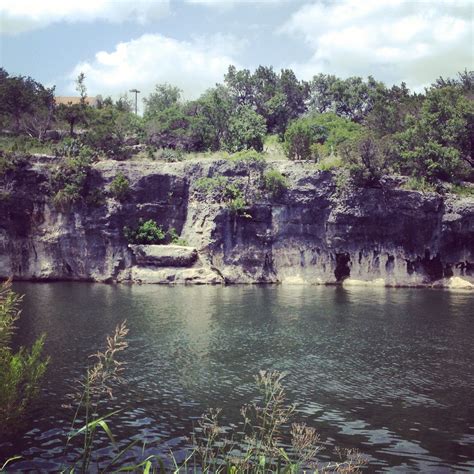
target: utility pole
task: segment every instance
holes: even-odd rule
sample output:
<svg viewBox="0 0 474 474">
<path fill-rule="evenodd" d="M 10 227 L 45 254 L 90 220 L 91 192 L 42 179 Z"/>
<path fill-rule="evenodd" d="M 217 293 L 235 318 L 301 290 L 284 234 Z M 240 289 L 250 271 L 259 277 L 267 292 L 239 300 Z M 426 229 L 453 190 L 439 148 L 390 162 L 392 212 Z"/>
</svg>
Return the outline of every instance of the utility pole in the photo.
<svg viewBox="0 0 474 474">
<path fill-rule="evenodd" d="M 135 113 L 137 116 L 137 97 L 140 92 L 140 91 L 136 89 L 132 89 L 128 92 L 134 93 L 135 95 Z"/>
</svg>

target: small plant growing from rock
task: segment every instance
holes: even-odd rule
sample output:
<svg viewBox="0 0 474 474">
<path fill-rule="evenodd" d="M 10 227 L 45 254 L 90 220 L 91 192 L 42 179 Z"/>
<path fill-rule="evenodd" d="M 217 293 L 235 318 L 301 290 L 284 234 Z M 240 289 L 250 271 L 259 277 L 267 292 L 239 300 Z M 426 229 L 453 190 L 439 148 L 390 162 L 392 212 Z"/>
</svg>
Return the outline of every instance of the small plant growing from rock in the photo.
<svg viewBox="0 0 474 474">
<path fill-rule="evenodd" d="M 119 172 L 116 176 L 112 181 L 110 187 L 110 194 L 116 199 L 120 201 L 124 200 L 128 196 L 130 192 L 130 184 L 128 180 L 123 173 Z"/>
<path fill-rule="evenodd" d="M 141 219 L 138 226 L 134 229 L 128 227 L 124 227 L 124 236 L 130 244 L 140 244 L 144 245 L 157 244 L 163 244 L 166 238 L 166 233 L 160 225 L 159 225 L 152 219 L 145 221 Z"/>
<path fill-rule="evenodd" d="M 168 230 L 167 234 L 171 244 L 176 245 L 183 246 L 187 246 L 188 244 L 186 240 L 181 238 L 174 227 L 172 227 Z"/>
<path fill-rule="evenodd" d="M 277 170 L 272 169 L 264 173 L 263 179 L 264 189 L 274 198 L 280 197 L 284 193 L 288 186 L 286 178 Z"/>
</svg>

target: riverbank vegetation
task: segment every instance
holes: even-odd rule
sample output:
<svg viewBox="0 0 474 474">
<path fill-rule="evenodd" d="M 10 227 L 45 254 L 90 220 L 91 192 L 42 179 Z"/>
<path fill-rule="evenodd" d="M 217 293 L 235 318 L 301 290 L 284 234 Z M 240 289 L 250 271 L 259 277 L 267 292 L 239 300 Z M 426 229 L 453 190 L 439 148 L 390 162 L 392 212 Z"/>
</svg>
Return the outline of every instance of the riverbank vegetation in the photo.
<svg viewBox="0 0 474 474">
<path fill-rule="evenodd" d="M 11 281 L 0 284 L 0 408 L 0 425 L 2 432 L 7 432 L 13 429 L 21 420 L 32 401 L 37 396 L 40 384 L 48 365 L 49 359 L 43 355 L 44 336 L 39 337 L 30 348 L 22 347 L 17 351 L 13 351 L 12 341 L 16 328 L 16 324 L 21 314 L 20 305 L 23 298 L 11 290 Z"/>
<path fill-rule="evenodd" d="M 439 78 L 422 93 L 412 93 L 404 83 L 389 87 L 373 78 L 354 77 L 343 79 L 330 75 L 318 74 L 308 81 L 299 80 L 291 69 L 274 71 L 272 67 L 259 66 L 254 72 L 230 66 L 223 81 L 194 100 L 184 100 L 178 87 L 160 83 L 144 101 L 144 116 L 134 115 L 130 98 L 124 95 L 117 99 L 97 97 L 95 107 L 88 101 L 85 75 L 81 73 L 77 79 L 78 102 L 56 105 L 54 88 L 47 88 L 29 77 L 11 76 L 4 70 L 0 70 L 0 113 L 2 161 L 7 163 L 11 154 L 40 152 L 72 157 L 85 156 L 94 161 L 105 158 L 120 160 L 143 159 L 173 162 L 196 156 L 223 157 L 251 149 L 265 157 L 315 161 L 322 169 L 340 169 L 349 174 L 355 184 L 362 186 L 377 185 L 384 174 L 397 173 L 413 179 L 422 178 L 435 189 L 440 189 L 440 183 L 450 183 L 458 189 L 465 188 L 464 182 L 474 182 L 474 159 L 472 155 L 474 131 L 474 72 L 465 70 L 455 78 Z M 71 182 L 57 200 L 61 206 L 66 200 L 74 200 L 81 182 Z M 127 199 L 123 180 L 120 189 L 112 190 L 119 199 Z"/>
</svg>

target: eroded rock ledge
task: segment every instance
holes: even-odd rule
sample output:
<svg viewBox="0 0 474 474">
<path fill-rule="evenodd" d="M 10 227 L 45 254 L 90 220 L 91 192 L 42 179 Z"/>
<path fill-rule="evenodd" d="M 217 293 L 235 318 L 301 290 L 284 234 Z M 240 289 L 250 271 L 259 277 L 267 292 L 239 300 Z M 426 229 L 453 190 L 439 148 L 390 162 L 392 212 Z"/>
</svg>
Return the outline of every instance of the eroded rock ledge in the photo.
<svg viewBox="0 0 474 474">
<path fill-rule="evenodd" d="M 55 158 L 37 157 L 24 169 L 8 178 L 11 190 L 8 197 L 0 199 L 0 276 L 26 280 L 80 280 L 110 282 L 174 283 L 287 283 L 462 287 L 474 288 L 474 199 L 404 190 L 396 178 L 387 179 L 379 188 L 341 189 L 332 173 L 318 171 L 306 163 L 274 162 L 270 165 L 281 171 L 288 180 L 288 190 L 279 197 L 270 197 L 259 188 L 258 173 L 247 165 L 223 160 L 193 160 L 180 163 L 128 162 L 103 161 L 95 165 L 88 179 L 88 187 L 106 190 L 119 171 L 130 180 L 131 193 L 123 204 L 107 195 L 100 205 L 78 203 L 67 211 L 55 209 L 46 188 Z M 136 224 L 139 219 L 154 219 L 165 228 L 174 227 L 189 247 L 163 247 L 129 246 L 123 234 L 123 227 Z M 205 195 L 195 187 L 199 177 L 225 176 L 230 182 L 244 183 L 246 198 L 251 204 L 241 213 L 233 212 L 226 203 Z"/>
</svg>

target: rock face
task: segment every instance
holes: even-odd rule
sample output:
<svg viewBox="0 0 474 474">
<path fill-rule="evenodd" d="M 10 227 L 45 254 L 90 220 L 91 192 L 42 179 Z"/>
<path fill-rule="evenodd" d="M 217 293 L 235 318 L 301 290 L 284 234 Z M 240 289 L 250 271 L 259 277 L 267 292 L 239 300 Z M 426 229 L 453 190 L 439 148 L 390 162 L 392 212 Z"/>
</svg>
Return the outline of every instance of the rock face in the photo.
<svg viewBox="0 0 474 474">
<path fill-rule="evenodd" d="M 66 210 L 58 210 L 53 204 L 47 188 L 55 158 L 37 156 L 15 172 L 0 177 L 0 188 L 9 190 L 0 195 L 0 277 L 33 280 L 83 280 L 111 282 L 174 283 L 331 283 L 407 286 L 429 285 L 453 287 L 468 287 L 474 283 L 474 199 L 404 190 L 399 187 L 400 179 L 387 179 L 379 188 L 344 188 L 330 171 L 318 171 L 309 163 L 273 162 L 268 165 L 280 171 L 287 179 L 288 189 L 280 195 L 272 196 L 262 185 L 262 170 L 251 163 L 204 159 L 173 163 L 103 161 L 95 165 L 88 176 L 87 187 L 104 191 L 103 199 L 93 204 L 83 201 Z M 139 219 L 153 219 L 166 229 L 174 228 L 189 247 L 163 246 L 129 246 L 122 228 L 136 225 Z M 233 207 L 229 197 L 214 190 L 204 192 L 198 181 L 210 177 L 217 177 L 240 187 L 248 206 Z M 120 171 L 130 181 L 130 195 L 122 202 L 110 197 L 109 184 Z"/>
</svg>

